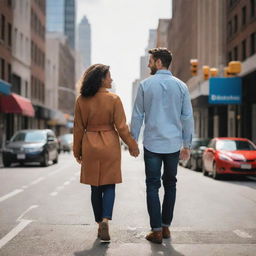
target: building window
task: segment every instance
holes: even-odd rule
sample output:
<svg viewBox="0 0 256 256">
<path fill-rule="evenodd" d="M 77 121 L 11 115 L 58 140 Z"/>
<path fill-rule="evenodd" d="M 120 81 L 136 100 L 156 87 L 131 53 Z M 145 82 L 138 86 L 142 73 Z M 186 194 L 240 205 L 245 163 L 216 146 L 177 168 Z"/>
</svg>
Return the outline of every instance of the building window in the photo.
<svg viewBox="0 0 256 256">
<path fill-rule="evenodd" d="M 12 73 L 11 68 L 11 64 L 8 64 L 8 82 L 11 83 Z"/>
<path fill-rule="evenodd" d="M 8 44 L 11 48 L 12 42 L 12 26 L 9 22 L 8 24 Z"/>
<path fill-rule="evenodd" d="M 250 0 L 251 10 L 251 17 L 254 17 L 255 15 L 255 14 L 256 0 Z"/>
<path fill-rule="evenodd" d="M 243 62 L 246 58 L 246 40 L 243 40 L 242 43 L 242 60 Z"/>
<path fill-rule="evenodd" d="M 246 23 L 246 14 L 247 10 L 246 12 L 246 7 L 245 5 L 242 9 L 242 25 L 243 27 Z"/>
<path fill-rule="evenodd" d="M 252 34 L 251 35 L 251 41 L 250 54 L 252 55 L 256 53 L 256 32 Z"/>
<path fill-rule="evenodd" d="M 236 60 L 237 62 L 238 58 L 238 47 L 235 47 L 234 50 L 234 60 Z"/>
<path fill-rule="evenodd" d="M 231 19 L 228 23 L 228 37 L 231 37 L 232 35 L 232 23 Z"/>
<path fill-rule="evenodd" d="M 4 40 L 5 40 L 5 16 L 3 15 L 1 15 L 1 39 Z"/>
<path fill-rule="evenodd" d="M 1 67 L 0 72 L 1 70 L 0 77 L 3 81 L 4 79 L 5 81 L 5 60 L 1 58 L 0 57 L 1 63 L 0 61 Z"/>
<path fill-rule="evenodd" d="M 228 54 L 228 62 L 232 61 L 232 53 L 231 50 Z"/>
<path fill-rule="evenodd" d="M 238 17 L 236 14 L 234 17 L 234 33 L 236 33 L 238 29 Z"/>
</svg>

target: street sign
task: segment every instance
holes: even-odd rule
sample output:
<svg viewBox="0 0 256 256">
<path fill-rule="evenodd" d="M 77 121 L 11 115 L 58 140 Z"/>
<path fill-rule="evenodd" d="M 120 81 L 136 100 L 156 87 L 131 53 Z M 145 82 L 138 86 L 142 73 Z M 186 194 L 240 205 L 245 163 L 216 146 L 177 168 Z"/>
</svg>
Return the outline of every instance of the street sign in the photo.
<svg viewBox="0 0 256 256">
<path fill-rule="evenodd" d="M 241 104 L 241 99 L 242 95 L 241 90 L 242 92 L 242 85 L 241 87 L 242 82 L 240 77 L 234 77 L 230 78 L 210 78 L 209 93 L 209 103 L 212 104 Z"/>
</svg>

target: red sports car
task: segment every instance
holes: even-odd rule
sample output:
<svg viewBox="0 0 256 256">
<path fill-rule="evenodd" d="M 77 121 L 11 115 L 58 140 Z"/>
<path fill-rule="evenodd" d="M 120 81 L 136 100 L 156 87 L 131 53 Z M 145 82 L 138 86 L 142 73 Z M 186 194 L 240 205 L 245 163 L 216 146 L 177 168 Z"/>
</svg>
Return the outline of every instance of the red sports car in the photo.
<svg viewBox="0 0 256 256">
<path fill-rule="evenodd" d="M 227 137 L 225 138 L 216 138 L 212 139 L 208 146 L 205 150 L 203 154 L 203 173 L 206 177 L 210 173 L 214 179 L 218 179 L 223 174 L 256 175 L 256 146 L 250 140 L 243 138 L 235 138 Z"/>
</svg>

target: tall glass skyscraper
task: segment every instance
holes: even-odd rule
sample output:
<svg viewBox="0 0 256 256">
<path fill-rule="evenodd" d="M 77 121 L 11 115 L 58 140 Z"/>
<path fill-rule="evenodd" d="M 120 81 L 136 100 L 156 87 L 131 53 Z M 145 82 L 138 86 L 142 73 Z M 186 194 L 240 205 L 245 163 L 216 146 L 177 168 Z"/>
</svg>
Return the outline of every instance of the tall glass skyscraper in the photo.
<svg viewBox="0 0 256 256">
<path fill-rule="evenodd" d="M 81 21 L 79 25 L 78 32 L 78 50 L 82 58 L 81 57 L 82 63 L 82 68 L 84 69 L 88 68 L 91 64 L 91 26 L 86 16 L 84 16 Z"/>
<path fill-rule="evenodd" d="M 46 23 L 47 31 L 52 32 L 60 32 L 66 35 L 67 37 L 68 43 L 70 47 L 74 49 L 75 47 L 75 23 L 76 17 L 75 0 L 47 0 L 46 11 Z"/>
</svg>

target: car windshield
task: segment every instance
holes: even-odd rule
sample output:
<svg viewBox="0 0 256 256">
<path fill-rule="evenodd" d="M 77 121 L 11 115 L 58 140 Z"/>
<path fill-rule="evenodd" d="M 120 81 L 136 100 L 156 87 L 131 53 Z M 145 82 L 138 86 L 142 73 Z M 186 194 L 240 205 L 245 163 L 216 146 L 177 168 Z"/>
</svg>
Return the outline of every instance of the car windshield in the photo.
<svg viewBox="0 0 256 256">
<path fill-rule="evenodd" d="M 218 142 L 217 140 L 216 149 L 219 150 L 233 151 L 237 150 L 256 150 L 256 148 L 251 143 L 247 141 L 231 140 L 219 140 Z"/>
<path fill-rule="evenodd" d="M 207 146 L 209 142 L 209 140 L 207 139 L 204 139 L 200 140 L 193 140 L 192 143 L 192 149 L 197 149 L 202 146 Z"/>
<path fill-rule="evenodd" d="M 21 141 L 24 142 L 42 142 L 46 141 L 46 133 L 45 133 L 41 131 L 31 131 L 29 132 L 20 132 L 15 135 L 14 136 L 11 140 L 13 142 Z"/>
</svg>

